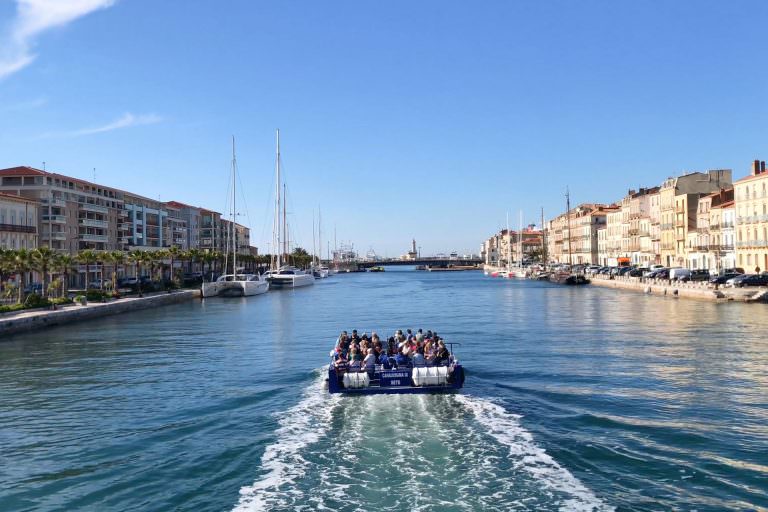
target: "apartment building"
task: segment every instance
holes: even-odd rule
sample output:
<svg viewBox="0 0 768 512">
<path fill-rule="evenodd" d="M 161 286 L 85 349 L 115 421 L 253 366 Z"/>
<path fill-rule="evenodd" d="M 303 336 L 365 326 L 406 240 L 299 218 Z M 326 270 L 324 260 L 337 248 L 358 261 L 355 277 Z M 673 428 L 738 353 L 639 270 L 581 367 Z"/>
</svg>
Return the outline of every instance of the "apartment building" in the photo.
<svg viewBox="0 0 768 512">
<path fill-rule="evenodd" d="M 608 208 L 606 214 L 606 234 L 605 253 L 608 266 L 617 266 L 619 258 L 623 258 L 622 245 L 622 240 L 624 239 L 623 228 L 624 228 L 622 206 L 614 206 Z"/>
<path fill-rule="evenodd" d="M 711 193 L 731 186 L 732 175 L 731 170 L 711 170 L 706 172 L 694 172 L 674 178 L 669 178 L 660 186 L 660 214 L 661 264 L 672 267 L 686 265 L 687 261 L 688 247 L 691 242 L 689 238 L 689 233 L 696 230 L 698 203 L 700 198 Z"/>
<path fill-rule="evenodd" d="M 485 264 L 492 266 L 504 266 L 517 264 L 521 259 L 520 247 L 522 244 L 522 260 L 525 261 L 532 259 L 533 255 L 541 252 L 543 241 L 543 232 L 540 230 L 536 230 L 531 226 L 523 230 L 521 236 L 519 231 L 509 230 L 504 229 L 492 236 L 483 243 L 481 250 Z"/>
<path fill-rule="evenodd" d="M 38 247 L 38 204 L 35 200 L 16 195 L 0 193 L 0 249 L 34 249 Z"/>
<path fill-rule="evenodd" d="M 698 202 L 696 229 L 689 232 L 688 237 L 688 244 L 687 267 L 693 269 L 706 269 L 715 272 L 721 270 L 721 261 L 726 252 L 721 246 L 721 233 L 722 211 L 721 204 L 733 201 L 733 188 L 727 188 L 700 198 Z"/>
<path fill-rule="evenodd" d="M 737 266 L 743 268 L 748 272 L 754 272 L 768 270 L 768 175 L 765 168 L 765 162 L 756 160 L 752 164 L 751 175 L 734 182 L 734 195 L 736 214 L 736 250 Z"/>
<path fill-rule="evenodd" d="M 15 167 L 0 170 L 0 192 L 21 196 L 38 202 L 37 228 L 39 235 L 39 244 L 59 251 L 73 253 L 83 249 L 108 250 L 122 249 L 122 232 L 117 222 L 124 217 L 124 204 L 121 191 L 82 180 L 29 167 Z"/>
<path fill-rule="evenodd" d="M 606 216 L 609 209 L 605 204 L 583 203 L 572 209 L 566 214 L 562 214 L 547 222 L 547 231 L 548 253 L 550 262 L 560 263 L 587 264 L 598 263 L 598 229 L 606 225 Z"/>
</svg>

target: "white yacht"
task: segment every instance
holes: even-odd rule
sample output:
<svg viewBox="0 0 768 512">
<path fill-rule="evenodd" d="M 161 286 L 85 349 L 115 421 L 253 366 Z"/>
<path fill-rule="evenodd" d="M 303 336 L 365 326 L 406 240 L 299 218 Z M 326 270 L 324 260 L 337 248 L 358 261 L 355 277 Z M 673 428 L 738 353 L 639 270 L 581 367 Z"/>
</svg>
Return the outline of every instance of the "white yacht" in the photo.
<svg viewBox="0 0 768 512">
<path fill-rule="evenodd" d="M 272 259 L 271 268 L 266 274 L 266 279 L 273 288 L 294 288 L 314 284 L 315 280 L 311 270 L 308 272 L 286 264 L 288 260 L 288 248 L 285 197 L 282 198 L 282 220 L 281 216 L 281 164 L 279 130 L 277 130 L 276 139 L 276 196 L 272 246 L 277 249 Z"/>
<path fill-rule="evenodd" d="M 315 284 L 315 277 L 306 271 L 298 269 L 292 266 L 282 266 L 279 270 L 267 272 L 266 277 L 272 287 L 277 288 L 293 288 Z"/>
<path fill-rule="evenodd" d="M 220 276 L 216 281 L 202 283 L 202 294 L 203 298 L 218 296 L 251 296 L 266 293 L 269 289 L 269 283 L 262 275 L 241 273 L 237 272 L 237 245 L 235 223 L 236 213 L 236 185 L 237 181 L 236 172 L 237 166 L 235 154 L 235 142 L 233 136 L 232 175 L 231 189 L 232 193 L 232 222 L 230 222 L 230 231 L 228 235 L 231 246 L 227 243 L 227 254 L 225 261 L 226 268 L 230 248 L 232 252 L 232 265 L 233 273 Z"/>
</svg>

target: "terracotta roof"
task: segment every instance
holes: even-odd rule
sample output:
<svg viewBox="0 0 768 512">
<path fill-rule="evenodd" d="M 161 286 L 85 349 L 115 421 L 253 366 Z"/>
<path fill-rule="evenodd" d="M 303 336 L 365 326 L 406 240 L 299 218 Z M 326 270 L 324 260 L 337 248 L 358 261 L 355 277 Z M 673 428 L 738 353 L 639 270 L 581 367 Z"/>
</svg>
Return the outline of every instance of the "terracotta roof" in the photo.
<svg viewBox="0 0 768 512">
<path fill-rule="evenodd" d="M 36 203 L 38 201 L 37 200 L 13 194 L 9 194 L 0 192 L 0 198 L 6 198 L 17 201 L 24 202 Z"/>
<path fill-rule="evenodd" d="M 18 166 L 12 168 L 0 169 L 0 176 L 37 176 L 49 174 L 44 171 L 26 166 Z"/>
<path fill-rule="evenodd" d="M 768 178 L 768 172 L 763 172 L 757 175 L 749 175 L 736 181 L 736 182 L 733 183 L 739 183 L 753 180 L 761 178 Z"/>
</svg>

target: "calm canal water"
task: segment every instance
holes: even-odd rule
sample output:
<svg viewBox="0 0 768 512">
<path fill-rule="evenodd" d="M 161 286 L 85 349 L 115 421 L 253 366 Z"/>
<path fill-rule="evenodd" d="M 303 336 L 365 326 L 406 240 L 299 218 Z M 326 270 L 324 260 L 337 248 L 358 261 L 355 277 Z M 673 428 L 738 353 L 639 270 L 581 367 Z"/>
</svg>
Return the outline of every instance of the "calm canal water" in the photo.
<svg viewBox="0 0 768 512">
<path fill-rule="evenodd" d="M 13 337 L 0 343 L 0 511 L 257 510 L 763 510 L 768 508 L 768 323 L 765 306 L 675 300 L 598 288 L 566 288 L 538 282 L 494 280 L 477 273 L 429 273 L 389 269 L 386 273 L 338 275 L 307 289 L 274 292 L 255 298 L 195 302 Z M 329 397 L 322 389 L 322 368 L 337 332 L 354 328 L 382 333 L 408 327 L 431 329 L 462 345 L 458 353 L 469 371 L 464 393 L 453 396 Z"/>
</svg>

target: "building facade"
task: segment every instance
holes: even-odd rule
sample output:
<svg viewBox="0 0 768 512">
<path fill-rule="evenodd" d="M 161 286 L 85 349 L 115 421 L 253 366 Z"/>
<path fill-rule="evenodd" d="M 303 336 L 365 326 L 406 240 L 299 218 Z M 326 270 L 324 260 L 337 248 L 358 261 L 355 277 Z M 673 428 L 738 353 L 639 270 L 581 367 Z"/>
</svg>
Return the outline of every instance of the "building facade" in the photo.
<svg viewBox="0 0 768 512">
<path fill-rule="evenodd" d="M 16 195 L 0 193 L 0 248 L 13 250 L 22 249 L 32 250 L 38 248 L 38 210 L 39 206 L 37 201 Z"/>
<path fill-rule="evenodd" d="M 752 169 L 750 175 L 737 181 L 734 185 L 736 217 L 736 250 L 737 266 L 748 272 L 756 272 L 768 269 L 768 174 L 765 169 L 765 162 L 756 160 L 752 164 Z"/>
</svg>

